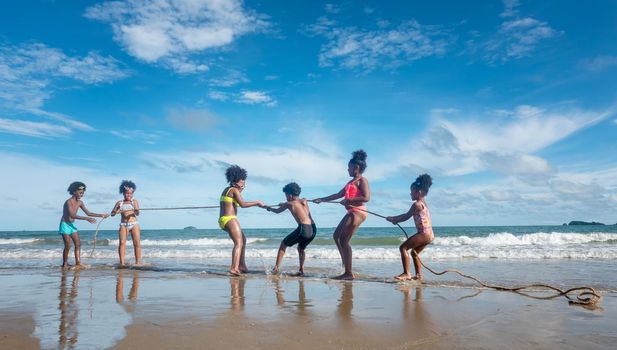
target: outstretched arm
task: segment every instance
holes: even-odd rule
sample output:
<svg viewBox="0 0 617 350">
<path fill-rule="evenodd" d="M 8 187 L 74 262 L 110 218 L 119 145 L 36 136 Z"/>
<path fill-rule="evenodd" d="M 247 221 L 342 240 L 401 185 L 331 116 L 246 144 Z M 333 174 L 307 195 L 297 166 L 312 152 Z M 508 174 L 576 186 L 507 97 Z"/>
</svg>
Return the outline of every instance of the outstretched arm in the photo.
<svg viewBox="0 0 617 350">
<path fill-rule="evenodd" d="M 233 190 L 232 188 L 232 195 L 236 200 L 241 208 L 246 208 L 255 206 L 264 207 L 265 205 L 262 201 L 258 200 L 254 201 L 248 201 L 250 202 L 244 201 L 244 200 L 240 192 L 234 188 Z"/>
<path fill-rule="evenodd" d="M 92 217 L 100 217 L 105 218 L 109 216 L 109 214 L 99 214 L 91 212 L 85 207 L 84 203 L 80 201 L 80 207 L 84 213 L 86 213 L 87 216 Z"/>
<path fill-rule="evenodd" d="M 409 220 L 418 209 L 417 207 L 418 203 L 413 203 L 407 213 L 401 214 L 397 216 L 390 216 L 386 218 L 386 220 L 394 224 L 395 224 Z"/>
<path fill-rule="evenodd" d="M 340 198 L 344 197 L 345 191 L 344 189 L 341 189 L 339 192 L 325 197 L 318 198 L 313 200 L 313 202 L 318 204 L 322 202 L 326 202 L 334 200 Z"/>
<path fill-rule="evenodd" d="M 289 208 L 289 204 L 285 202 L 279 204 L 278 208 L 277 208 L 270 206 L 266 206 L 265 209 L 270 212 L 276 213 L 277 214 L 282 212 L 288 209 Z"/>
</svg>

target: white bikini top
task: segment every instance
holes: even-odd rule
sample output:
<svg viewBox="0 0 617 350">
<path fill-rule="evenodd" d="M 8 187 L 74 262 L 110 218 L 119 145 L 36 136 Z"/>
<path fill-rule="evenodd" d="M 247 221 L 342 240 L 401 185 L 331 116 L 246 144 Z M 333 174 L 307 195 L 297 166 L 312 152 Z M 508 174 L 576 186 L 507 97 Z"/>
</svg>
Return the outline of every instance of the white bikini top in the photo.
<svg viewBox="0 0 617 350">
<path fill-rule="evenodd" d="M 122 204 L 120 206 L 120 211 L 126 211 L 135 210 L 133 203 L 133 200 L 131 200 L 130 203 L 124 203 L 124 201 L 122 201 Z"/>
</svg>

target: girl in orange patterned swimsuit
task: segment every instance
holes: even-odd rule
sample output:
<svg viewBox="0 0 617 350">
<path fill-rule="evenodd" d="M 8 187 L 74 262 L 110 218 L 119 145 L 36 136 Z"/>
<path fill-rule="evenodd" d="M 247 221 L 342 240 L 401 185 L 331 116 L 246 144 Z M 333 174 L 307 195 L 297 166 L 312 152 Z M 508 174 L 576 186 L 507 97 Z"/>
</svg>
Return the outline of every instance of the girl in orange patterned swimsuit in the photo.
<svg viewBox="0 0 617 350">
<path fill-rule="evenodd" d="M 417 256 L 427 245 L 431 243 L 434 237 L 432 227 L 429 211 L 425 201 L 425 197 L 428 193 L 429 189 L 432 184 L 432 178 L 427 174 L 422 174 L 411 184 L 411 197 L 414 202 L 408 212 L 394 217 L 387 217 L 388 221 L 394 224 L 405 221 L 413 217 L 417 231 L 418 232 L 401 244 L 399 248 L 401 255 L 403 267 L 403 273 L 393 278 L 401 281 L 408 280 L 422 280 L 421 267 L 420 262 Z M 416 252 L 412 254 L 415 272 L 415 276 L 412 277 L 410 271 L 410 257 L 408 251 L 412 249 Z"/>
</svg>

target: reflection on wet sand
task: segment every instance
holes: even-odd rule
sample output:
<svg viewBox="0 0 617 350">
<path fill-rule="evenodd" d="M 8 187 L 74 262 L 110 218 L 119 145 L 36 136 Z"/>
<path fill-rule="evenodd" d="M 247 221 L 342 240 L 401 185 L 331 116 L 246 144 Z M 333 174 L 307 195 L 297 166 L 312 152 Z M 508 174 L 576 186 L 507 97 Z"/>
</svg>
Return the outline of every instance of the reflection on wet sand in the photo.
<svg viewBox="0 0 617 350">
<path fill-rule="evenodd" d="M 415 346 L 437 342 L 439 339 L 439 333 L 436 326 L 429 316 L 423 297 L 424 287 L 401 284 L 397 289 L 403 293 L 403 318 L 406 322 L 402 323 L 403 327 L 402 332 L 406 332 L 412 340 L 409 344 Z"/>
<path fill-rule="evenodd" d="M 244 289 L 246 281 L 244 278 L 238 277 L 229 277 L 230 287 L 230 302 L 231 310 L 235 313 L 241 313 L 244 309 L 245 300 L 244 293 Z"/>
<path fill-rule="evenodd" d="M 349 327 L 353 326 L 353 318 L 352 314 L 353 306 L 353 282 L 349 281 L 347 282 L 341 282 L 339 286 L 341 289 L 341 295 L 338 300 L 339 302 L 337 310 L 337 317 L 342 326 Z"/>
<path fill-rule="evenodd" d="M 135 304 L 137 300 L 139 285 L 139 271 L 134 270 L 129 272 L 122 270 L 118 270 L 118 273 L 116 287 L 116 301 L 118 304 L 122 304 L 127 312 L 133 312 Z M 126 273 L 130 274 L 132 277 L 131 287 L 129 292 L 128 297 L 130 304 L 124 303 L 124 276 Z"/>
<path fill-rule="evenodd" d="M 421 323 L 426 321 L 426 313 L 424 309 L 424 305 L 422 301 L 423 295 L 423 286 L 414 286 L 402 284 L 403 285 L 398 286 L 398 290 L 403 293 L 403 319 L 408 320 L 414 321 L 414 323 Z"/>
<path fill-rule="evenodd" d="M 295 308 L 297 316 L 304 316 L 309 315 L 308 308 L 312 306 L 310 299 L 306 299 L 306 295 L 304 286 L 304 282 L 301 278 L 297 280 L 298 284 L 298 301 L 287 301 L 284 294 L 285 292 L 281 285 L 280 279 L 276 278 L 274 281 L 274 289 L 276 297 L 277 303 L 281 307 L 285 308 L 295 304 L 296 308 Z"/>
<path fill-rule="evenodd" d="M 79 277 L 80 273 L 79 269 L 71 272 L 67 271 L 62 271 L 61 278 L 59 298 L 60 321 L 59 326 L 59 348 L 63 349 L 67 348 L 70 349 L 74 348 L 78 341 L 78 335 L 77 326 L 79 311 L 79 307 L 77 302 Z M 72 278 L 70 292 L 67 287 L 68 281 L 68 274 L 72 273 Z"/>
</svg>

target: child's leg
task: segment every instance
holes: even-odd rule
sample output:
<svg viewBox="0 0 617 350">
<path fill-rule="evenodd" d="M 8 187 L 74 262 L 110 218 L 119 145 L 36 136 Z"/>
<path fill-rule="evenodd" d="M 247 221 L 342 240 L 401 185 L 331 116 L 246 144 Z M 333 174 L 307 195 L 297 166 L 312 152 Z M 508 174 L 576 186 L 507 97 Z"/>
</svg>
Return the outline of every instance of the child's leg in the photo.
<svg viewBox="0 0 617 350">
<path fill-rule="evenodd" d="M 81 263 L 80 259 L 81 249 L 81 244 L 79 234 L 78 232 L 75 232 L 70 235 L 74 245 L 75 265 L 80 267 Z"/>
<path fill-rule="evenodd" d="M 343 251 L 343 261 L 345 269 L 344 273 L 336 278 L 340 279 L 344 279 L 349 280 L 353 279 L 352 264 L 352 249 L 350 243 L 350 241 L 356 231 L 366 218 L 366 216 L 361 213 L 357 212 L 353 212 L 348 214 L 347 215 L 347 220 L 345 221 L 340 240 L 341 248 L 342 253 Z"/>
<path fill-rule="evenodd" d="M 119 265 L 124 267 L 125 263 L 126 244 L 127 238 L 127 228 L 124 226 L 120 226 L 118 234 L 119 240 L 118 252 L 119 254 Z"/>
<path fill-rule="evenodd" d="M 131 230 L 132 242 L 134 247 L 135 263 L 136 265 L 140 265 L 142 261 L 141 260 L 141 252 L 140 233 L 140 229 L 139 225 L 135 225 Z"/>
<path fill-rule="evenodd" d="M 239 266 L 240 271 L 244 273 L 248 272 L 248 269 L 246 265 L 245 259 L 246 241 L 246 237 L 242 230 L 242 242 L 243 242 L 242 246 L 240 259 Z"/>
<path fill-rule="evenodd" d="M 304 269 L 305 253 L 305 249 L 298 246 L 297 251 L 298 249 L 299 263 L 299 273 L 300 275 L 304 275 Z"/>
<path fill-rule="evenodd" d="M 282 261 L 283 258 L 287 247 L 284 242 L 285 241 L 282 241 L 279 247 L 279 249 L 277 255 L 275 266 L 272 271 L 274 274 L 278 274 L 279 272 Z"/>
<path fill-rule="evenodd" d="M 69 235 L 63 234 L 62 235 L 64 245 L 63 254 L 63 262 L 62 267 L 64 268 L 68 267 L 68 255 L 70 251 L 71 243 L 71 239 Z"/>
<path fill-rule="evenodd" d="M 420 260 L 418 256 L 428 244 L 429 243 L 425 244 L 415 248 L 411 253 L 411 254 L 413 261 L 415 273 L 416 273 L 415 278 L 422 281 L 421 266 Z"/>
<path fill-rule="evenodd" d="M 420 234 L 415 234 L 409 238 L 399 246 L 399 250 L 401 254 L 401 258 L 403 266 L 403 273 L 395 277 L 396 279 L 403 280 L 407 280 L 411 279 L 410 266 L 410 256 L 408 252 L 411 249 L 417 250 L 419 247 L 423 247 L 430 242 L 424 235 Z M 419 269 L 416 265 L 416 261 L 414 258 L 414 267 L 416 271 L 416 275 L 420 274 L 419 273 Z"/>
<path fill-rule="evenodd" d="M 333 234 L 333 238 L 334 240 L 340 255 L 342 264 L 344 262 L 343 258 L 343 254 L 342 247 L 340 241 L 341 235 L 343 231 L 344 226 L 347 219 L 347 215 L 345 215 L 339 223 Z"/>
<path fill-rule="evenodd" d="M 234 244 L 232 251 L 232 261 L 229 272 L 235 275 L 239 275 L 240 273 L 239 267 L 240 263 L 240 258 L 242 253 L 243 245 L 244 239 L 243 241 L 242 232 L 239 223 L 236 219 L 232 219 L 226 224 L 225 229 L 228 233 Z"/>
</svg>

